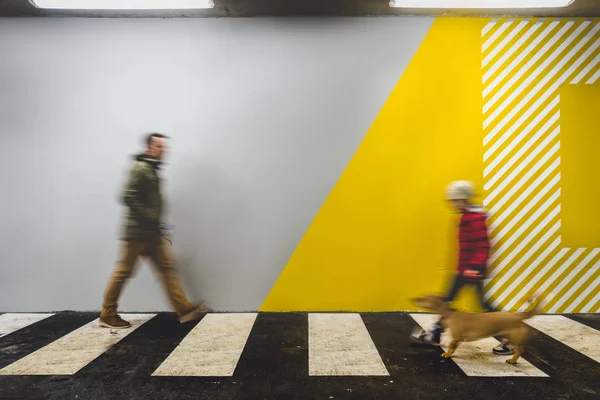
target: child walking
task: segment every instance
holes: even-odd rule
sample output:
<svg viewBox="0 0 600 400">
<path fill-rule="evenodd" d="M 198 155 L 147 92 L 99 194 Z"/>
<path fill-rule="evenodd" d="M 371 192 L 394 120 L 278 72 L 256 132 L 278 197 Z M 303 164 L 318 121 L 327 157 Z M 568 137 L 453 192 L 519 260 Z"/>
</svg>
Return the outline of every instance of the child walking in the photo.
<svg viewBox="0 0 600 400">
<path fill-rule="evenodd" d="M 462 287 L 469 285 L 475 286 L 480 304 L 484 311 L 493 311 L 484 299 L 483 281 L 486 277 L 488 260 L 490 251 L 490 245 L 487 226 L 487 216 L 483 208 L 472 204 L 472 200 L 474 196 L 474 187 L 472 183 L 467 181 L 454 181 L 447 187 L 447 200 L 451 202 L 456 210 L 462 214 L 459 225 L 459 256 L 456 275 L 445 299 L 448 303 L 453 301 Z M 439 345 L 443 328 L 439 319 L 436 324 L 427 332 L 417 326 L 409 337 L 414 341 L 422 344 Z M 500 345 L 494 348 L 493 353 L 501 355 L 509 355 L 514 353 L 514 349 L 507 341 L 503 341 Z"/>
</svg>

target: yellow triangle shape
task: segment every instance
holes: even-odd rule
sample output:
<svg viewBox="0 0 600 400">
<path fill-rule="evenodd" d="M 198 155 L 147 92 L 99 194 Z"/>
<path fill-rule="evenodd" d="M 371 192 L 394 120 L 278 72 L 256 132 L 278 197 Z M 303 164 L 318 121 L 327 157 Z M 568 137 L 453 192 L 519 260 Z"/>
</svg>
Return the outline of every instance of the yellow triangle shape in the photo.
<svg viewBox="0 0 600 400">
<path fill-rule="evenodd" d="M 455 269 L 455 232 L 452 211 L 444 201 L 444 188 L 453 179 L 470 179 L 482 188 L 482 126 L 481 33 L 487 19 L 442 19 L 436 20 L 365 137 L 356 153 L 323 205 L 263 304 L 260 311 L 314 311 L 333 310 L 364 311 L 415 310 L 410 298 L 428 292 L 444 290 L 448 274 Z"/>
</svg>

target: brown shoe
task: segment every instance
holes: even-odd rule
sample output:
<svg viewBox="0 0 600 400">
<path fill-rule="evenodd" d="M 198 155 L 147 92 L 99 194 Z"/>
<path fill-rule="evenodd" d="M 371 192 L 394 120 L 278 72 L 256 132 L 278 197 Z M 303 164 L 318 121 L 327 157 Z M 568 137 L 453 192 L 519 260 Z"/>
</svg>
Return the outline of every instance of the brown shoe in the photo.
<svg viewBox="0 0 600 400">
<path fill-rule="evenodd" d="M 114 316 L 99 317 L 99 325 L 103 327 L 114 329 L 123 329 L 131 327 L 131 324 L 127 321 L 124 320 L 118 315 Z"/>
<path fill-rule="evenodd" d="M 210 312 L 210 310 L 205 303 L 201 303 L 201 304 L 196 306 L 191 310 L 180 316 L 179 319 L 180 323 L 185 323 L 193 321 L 198 319 L 204 314 L 208 312 Z"/>
</svg>

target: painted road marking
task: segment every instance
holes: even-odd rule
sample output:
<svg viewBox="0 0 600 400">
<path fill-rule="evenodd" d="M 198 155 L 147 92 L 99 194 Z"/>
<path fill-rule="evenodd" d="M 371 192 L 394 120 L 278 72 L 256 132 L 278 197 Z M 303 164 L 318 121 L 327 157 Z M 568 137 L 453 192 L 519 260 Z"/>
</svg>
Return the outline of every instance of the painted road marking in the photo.
<svg viewBox="0 0 600 400">
<path fill-rule="evenodd" d="M 390 376 L 359 314 L 340 313 L 336 314 L 317 313 L 308 315 L 309 327 L 309 376 Z"/>
<path fill-rule="evenodd" d="M 600 332 L 588 326 L 560 315 L 539 315 L 525 321 L 523 321 L 532 327 L 594 360 L 600 363 Z"/>
<path fill-rule="evenodd" d="M 495 338 L 487 338 L 478 341 L 461 343 L 451 359 L 459 366 L 467 376 L 503 377 L 512 376 L 535 377 L 549 377 L 545 373 L 534 366 L 526 360 L 521 357 L 516 365 L 511 365 L 505 362 L 508 356 L 499 356 L 492 353 L 492 349 L 500 343 Z M 413 319 L 424 329 L 430 328 L 438 318 L 438 315 L 426 314 L 410 314 Z M 442 335 L 442 348 L 446 352 L 451 336 L 447 329 Z"/>
<path fill-rule="evenodd" d="M 0 375 L 73 375 L 140 326 L 152 318 L 155 314 L 125 314 L 121 316 L 132 324 L 132 328 L 116 330 L 100 327 L 97 320 L 91 322 L 64 336 L 0 370 Z"/>
<path fill-rule="evenodd" d="M 12 313 L 8 313 L 6 314 L 0 315 L 0 337 L 2 337 L 26 327 L 33 324 L 45 319 L 55 314 L 52 313 L 36 314 Z"/>
<path fill-rule="evenodd" d="M 152 375 L 157 376 L 232 376 L 234 372 L 258 314 L 254 313 L 229 313 L 227 314 L 208 314 L 196 325 Z"/>
</svg>

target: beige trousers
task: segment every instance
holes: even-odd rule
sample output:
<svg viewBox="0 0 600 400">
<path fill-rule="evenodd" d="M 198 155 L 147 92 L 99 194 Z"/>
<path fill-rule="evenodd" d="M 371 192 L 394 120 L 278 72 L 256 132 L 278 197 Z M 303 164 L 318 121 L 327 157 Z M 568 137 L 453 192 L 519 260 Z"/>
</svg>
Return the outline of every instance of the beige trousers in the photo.
<svg viewBox="0 0 600 400">
<path fill-rule="evenodd" d="M 117 315 L 118 301 L 125 285 L 134 272 L 139 257 L 143 256 L 148 257 L 156 269 L 174 311 L 181 316 L 191 311 L 193 306 L 184 294 L 168 241 L 157 235 L 145 241 L 123 241 L 120 258 L 113 272 L 106 289 L 104 295 L 101 317 Z"/>
</svg>

